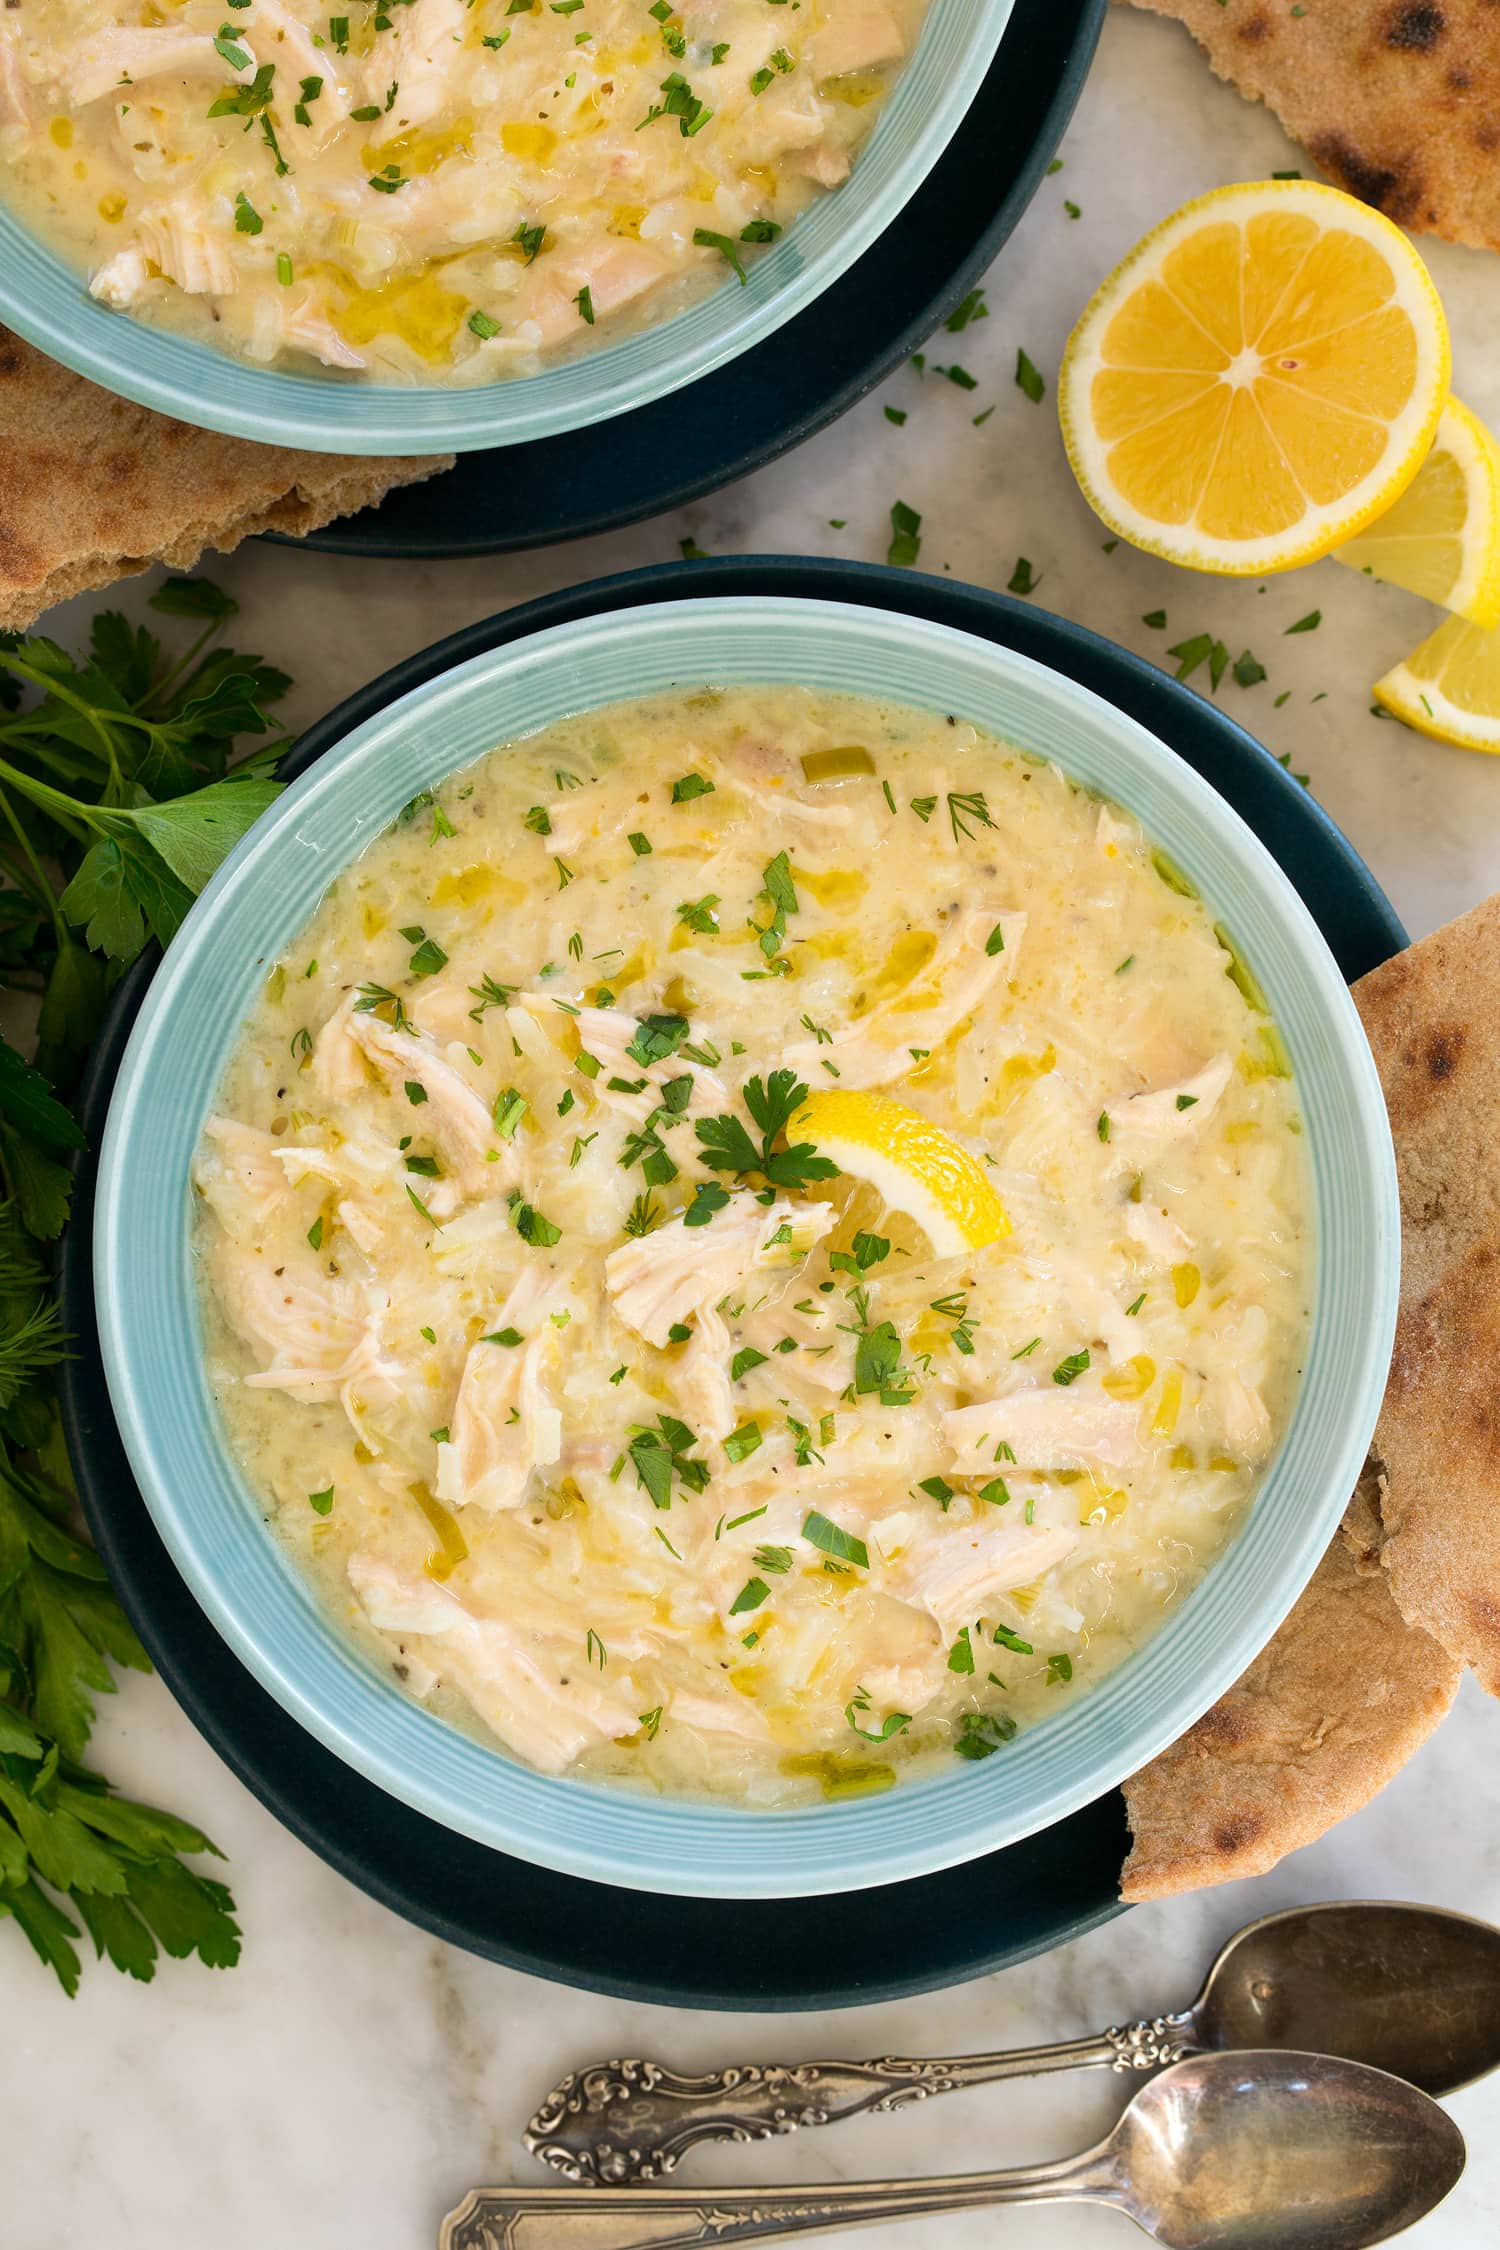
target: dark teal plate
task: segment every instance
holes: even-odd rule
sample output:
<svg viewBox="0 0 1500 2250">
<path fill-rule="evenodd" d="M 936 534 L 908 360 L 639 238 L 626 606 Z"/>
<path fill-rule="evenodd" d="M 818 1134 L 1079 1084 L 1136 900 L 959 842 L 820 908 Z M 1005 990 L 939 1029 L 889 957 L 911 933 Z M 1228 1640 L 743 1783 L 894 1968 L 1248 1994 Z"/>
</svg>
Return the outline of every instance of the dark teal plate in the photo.
<svg viewBox="0 0 1500 2250">
<path fill-rule="evenodd" d="M 68 1442 L 89 1525 L 139 1633 L 178 1701 L 239 1777 L 310 1847 L 381 1902 L 444 1939 L 540 1977 L 654 2003 L 721 2009 L 830 2009 L 956 1983 L 1016 1962 L 1085 1932 L 1119 1912 L 1118 1875 L 1127 1845 L 1123 1800 L 1115 1792 L 1045 1832 L 975 1863 L 846 1898 L 721 1902 L 617 1890 L 539 1869 L 466 1840 L 387 1796 L 303 1732 L 229 1652 L 180 1579 L 135 1488 L 112 1417 L 98 1352 L 91 1279 L 93 1154 L 84 1157 L 61 1263 L 64 1320 L 77 1348 L 60 1372 Z M 1223 794 L 1271 849 L 1312 910 L 1343 972 L 1351 981 L 1405 944 L 1405 933 L 1368 870 L 1314 801 L 1269 754 L 1207 702 L 1137 658 L 1064 621 L 979 589 L 876 566 L 768 557 L 674 565 L 613 578 L 544 599 L 462 632 L 387 673 L 304 735 L 287 770 L 299 773 L 343 735 L 449 666 L 580 616 L 698 595 L 787 596 L 858 602 L 930 618 L 1022 652 L 1082 682 L 1164 739 Z M 121 985 L 96 1051 L 81 1107 L 91 1151 L 97 1147 L 120 1058 L 155 964 L 145 958 Z"/>
<path fill-rule="evenodd" d="M 465 455 L 456 469 L 294 543 L 351 555 L 428 558 L 522 550 L 620 527 L 681 506 L 774 460 L 843 413 L 919 346 L 990 267 L 1025 210 L 1062 136 L 1087 74 L 1105 12 L 1105 0 L 1017 0 L 996 57 L 943 156 L 897 218 L 849 272 L 783 328 L 708 377 L 632 413 L 538 442 Z"/>
</svg>

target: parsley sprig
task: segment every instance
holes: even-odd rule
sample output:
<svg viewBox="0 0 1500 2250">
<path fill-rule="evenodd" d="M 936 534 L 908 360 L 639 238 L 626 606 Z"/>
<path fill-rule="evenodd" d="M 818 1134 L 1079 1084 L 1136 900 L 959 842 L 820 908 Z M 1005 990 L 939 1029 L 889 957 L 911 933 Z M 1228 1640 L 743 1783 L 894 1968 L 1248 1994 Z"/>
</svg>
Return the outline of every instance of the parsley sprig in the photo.
<svg viewBox="0 0 1500 2250">
<path fill-rule="evenodd" d="M 273 736 L 267 712 L 291 683 L 256 657 L 209 645 L 237 606 L 208 581 L 171 579 L 151 599 L 158 613 L 196 624 L 185 650 L 169 659 L 155 635 L 112 611 L 97 615 L 82 659 L 42 636 L 0 635 L 0 983 L 40 999 L 35 1067 L 0 1039 L 0 1921 L 12 1920 L 71 1995 L 81 1978 L 80 1938 L 136 1979 L 149 1980 L 161 1952 L 227 1967 L 240 1952 L 230 1892 L 185 1863 L 215 1848 L 187 1821 L 118 1795 L 83 1762 L 99 1694 L 114 1691 L 113 1664 L 148 1671 L 150 1663 L 108 1585 L 103 1563 L 77 1533 L 52 1381 L 64 1344 L 42 1248 L 65 1224 L 72 1182 L 69 1161 L 84 1140 L 67 1104 L 117 972 L 154 936 L 166 944 L 220 861 L 278 792 L 269 770 L 282 741 L 272 738 L 247 764 L 229 766 L 240 736 Z"/>
<path fill-rule="evenodd" d="M 709 1169 L 733 1172 L 743 1178 L 756 1175 L 773 1185 L 794 1188 L 837 1175 L 838 1165 L 817 1155 L 813 1144 L 805 1141 L 775 1151 L 772 1144 L 807 1098 L 809 1089 L 791 1069 L 774 1070 L 767 1080 L 751 1076 L 743 1090 L 743 1101 L 751 1119 L 760 1132 L 759 1146 L 741 1118 L 729 1112 L 695 1123 L 701 1160 Z"/>
</svg>

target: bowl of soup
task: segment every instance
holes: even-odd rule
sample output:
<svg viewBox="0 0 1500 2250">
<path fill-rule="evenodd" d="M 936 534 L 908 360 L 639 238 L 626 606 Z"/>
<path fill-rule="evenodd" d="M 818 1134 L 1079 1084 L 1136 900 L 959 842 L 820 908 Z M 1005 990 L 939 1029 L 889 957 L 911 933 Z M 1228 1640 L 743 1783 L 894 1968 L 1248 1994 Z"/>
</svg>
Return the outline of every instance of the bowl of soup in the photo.
<svg viewBox="0 0 1500 2250">
<path fill-rule="evenodd" d="M 709 373 L 789 320 L 870 247 L 940 156 L 1002 39 L 1011 0 L 656 0 L 408 0 L 331 15 L 313 0 L 255 0 L 228 19 L 214 0 L 143 13 L 136 0 L 30 0 L 25 12 L 0 13 L 0 318 L 63 363 L 126 396 L 193 423 L 293 446 L 375 454 L 489 447 L 539 438 L 627 411 Z"/>
<path fill-rule="evenodd" d="M 1364 1457 L 1389 1359 L 1399 1249 L 1393 1166 L 1380 1090 L 1347 990 L 1305 907 L 1251 832 L 1167 746 L 1071 680 L 959 631 L 851 605 L 703 598 L 574 623 L 458 666 L 351 733 L 289 790 L 204 892 L 151 988 L 120 1073 L 103 1152 L 95 1269 L 109 1387 L 141 1489 L 177 1565 L 239 1658 L 316 1736 L 401 1800 L 498 1849 L 607 1882 L 701 1894 L 791 1896 L 904 1878 L 973 1857 L 1049 1824 L 1114 1785 L 1191 1724 L 1263 1644 L 1316 1566 Z"/>
</svg>

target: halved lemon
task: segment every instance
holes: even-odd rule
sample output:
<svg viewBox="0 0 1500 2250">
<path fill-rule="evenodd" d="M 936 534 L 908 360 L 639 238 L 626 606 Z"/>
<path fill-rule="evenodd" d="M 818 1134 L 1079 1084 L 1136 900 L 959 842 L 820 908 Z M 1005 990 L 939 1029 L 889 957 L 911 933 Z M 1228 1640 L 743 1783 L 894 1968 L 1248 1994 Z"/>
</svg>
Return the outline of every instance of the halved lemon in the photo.
<svg viewBox="0 0 1500 2250">
<path fill-rule="evenodd" d="M 923 1230 L 937 1256 L 955 1256 L 990 1244 L 1012 1231 L 1005 1209 L 976 1159 L 942 1128 L 905 1103 L 884 1095 L 849 1088 L 814 1092 L 788 1124 L 789 1139 L 808 1138 L 843 1171 L 872 1185 L 890 1208 L 905 1213 Z"/>
<path fill-rule="evenodd" d="M 1448 619 L 1405 660 L 1376 683 L 1373 692 L 1378 704 L 1420 731 L 1444 742 L 1487 752 L 1500 752 L 1500 630 L 1488 631 L 1457 617 Z"/>
<path fill-rule="evenodd" d="M 1448 387 L 1451 351 L 1443 309 L 1426 267 L 1393 223 L 1340 190 L 1312 181 L 1265 181 L 1221 188 L 1188 204 L 1141 241 L 1096 293 L 1067 343 L 1059 383 L 1059 409 L 1069 458 L 1086 498 L 1111 529 L 1140 547 L 1203 571 L 1261 575 L 1313 561 L 1349 539 L 1392 504 L 1415 476 L 1430 447 Z"/>
<path fill-rule="evenodd" d="M 1432 449 L 1408 489 L 1360 535 L 1336 550 L 1334 559 L 1375 578 L 1413 592 L 1486 629 L 1500 623 L 1500 445 L 1473 413 L 1451 395 L 1443 410 Z"/>
</svg>

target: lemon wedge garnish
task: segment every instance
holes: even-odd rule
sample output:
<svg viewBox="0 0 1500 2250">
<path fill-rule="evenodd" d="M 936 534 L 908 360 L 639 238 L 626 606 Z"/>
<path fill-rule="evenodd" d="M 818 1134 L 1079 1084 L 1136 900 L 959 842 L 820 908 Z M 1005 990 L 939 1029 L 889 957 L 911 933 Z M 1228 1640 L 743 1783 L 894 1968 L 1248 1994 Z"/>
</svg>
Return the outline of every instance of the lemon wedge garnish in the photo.
<svg viewBox="0 0 1500 2250">
<path fill-rule="evenodd" d="M 953 1256 L 989 1245 L 1011 1231 L 1010 1219 L 979 1163 L 958 1141 L 924 1115 L 894 1098 L 866 1091 L 835 1089 L 812 1093 L 788 1126 L 789 1139 L 808 1139 L 843 1171 L 874 1186 L 889 1208 L 903 1212 L 920 1227 L 938 1256 Z"/>
<path fill-rule="evenodd" d="M 1448 388 L 1450 351 L 1446 320 L 1434 285 L 1411 243 L 1389 220 L 1339 190 L 1311 181 L 1265 181 L 1221 188 L 1185 206 L 1145 238 L 1098 290 L 1069 339 L 1059 379 L 1059 409 L 1070 462 L 1087 499 L 1112 530 L 1144 549 L 1205 571 L 1258 575 L 1310 562 L 1350 539 L 1397 500 L 1429 451 Z"/>
<path fill-rule="evenodd" d="M 1500 624 L 1500 445 L 1471 411 L 1451 396 L 1443 410 L 1432 449 L 1412 483 L 1390 508 L 1355 539 L 1335 550 L 1336 560 L 1377 579 L 1409 590 L 1486 629 Z"/>
<path fill-rule="evenodd" d="M 1500 630 L 1487 631 L 1456 617 L 1448 619 L 1404 661 L 1374 684 L 1375 702 L 1414 728 L 1447 743 L 1489 752 L 1500 752 Z"/>
</svg>

